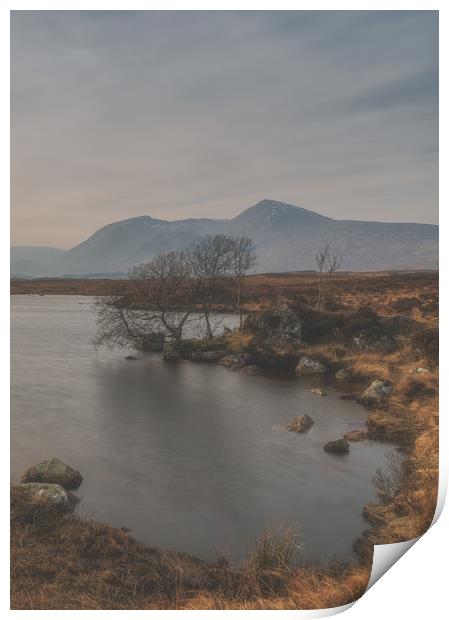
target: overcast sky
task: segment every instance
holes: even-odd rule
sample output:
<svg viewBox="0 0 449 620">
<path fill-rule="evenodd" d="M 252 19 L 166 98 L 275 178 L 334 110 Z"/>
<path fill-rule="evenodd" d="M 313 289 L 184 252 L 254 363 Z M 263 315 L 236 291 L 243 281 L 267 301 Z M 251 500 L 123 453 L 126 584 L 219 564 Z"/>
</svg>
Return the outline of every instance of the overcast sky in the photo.
<svg viewBox="0 0 449 620">
<path fill-rule="evenodd" d="M 229 218 L 266 197 L 288 202 L 340 219 L 437 222 L 438 100 L 438 18 L 436 12 L 222 12 L 112 12 L 43 11 L 13 13 L 11 22 L 12 210 L 12 244 L 72 247 L 106 223 L 144 214 L 165 219 L 196 217 Z"/>
</svg>

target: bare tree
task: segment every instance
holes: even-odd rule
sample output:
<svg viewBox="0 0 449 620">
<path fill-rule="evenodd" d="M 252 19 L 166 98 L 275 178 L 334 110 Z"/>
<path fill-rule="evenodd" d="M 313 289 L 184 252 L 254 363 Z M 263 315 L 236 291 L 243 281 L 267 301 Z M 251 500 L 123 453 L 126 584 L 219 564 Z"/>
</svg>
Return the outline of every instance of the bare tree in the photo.
<svg viewBox="0 0 449 620">
<path fill-rule="evenodd" d="M 134 306 L 134 302 L 126 281 L 112 283 L 105 294 L 97 297 L 93 305 L 93 309 L 96 313 L 97 333 L 93 343 L 97 347 L 105 345 L 110 347 L 119 346 L 125 346 L 131 344 L 135 346 L 139 346 L 143 336 L 141 328 L 135 319 Z"/>
<path fill-rule="evenodd" d="M 340 268 L 343 257 L 342 251 L 337 248 L 332 248 L 329 243 L 327 243 L 320 247 L 315 255 L 315 259 L 318 269 L 319 275 L 317 309 L 323 311 L 325 307 L 326 294 L 329 282 L 335 273 Z"/>
<path fill-rule="evenodd" d="M 152 325 L 158 325 L 160 329 L 168 333 L 172 339 L 178 343 L 182 340 L 183 330 L 188 323 L 198 319 L 192 315 L 194 308 L 194 281 L 192 275 L 192 268 L 189 253 L 173 251 L 158 254 L 152 261 L 134 267 L 130 272 L 130 279 L 144 315 L 143 320 L 147 321 Z"/>
<path fill-rule="evenodd" d="M 225 283 L 230 276 L 233 265 L 233 258 L 234 240 L 223 235 L 207 235 L 206 237 L 192 243 L 190 251 L 190 258 L 195 285 L 196 298 L 205 322 L 207 338 L 212 338 L 214 331 L 212 321 L 214 310 Z"/>
<path fill-rule="evenodd" d="M 243 277 L 252 271 L 257 261 L 257 257 L 254 244 L 252 240 L 246 237 L 241 237 L 233 239 L 232 256 L 232 271 L 236 281 L 236 300 L 237 310 L 239 314 L 239 320 L 240 330 L 242 329 L 243 323 L 243 319 L 241 307 L 241 289 Z"/>
<path fill-rule="evenodd" d="M 134 267 L 130 272 L 128 281 L 114 286 L 105 296 L 98 297 L 93 307 L 97 314 L 97 336 L 95 341 L 96 347 L 105 344 L 110 346 L 131 344 L 139 348 L 162 333 L 167 334 L 177 343 L 181 341 L 184 329 L 188 322 L 198 320 L 194 313 L 194 290 L 191 264 L 187 254 L 179 252 L 159 253 L 151 262 Z"/>
</svg>

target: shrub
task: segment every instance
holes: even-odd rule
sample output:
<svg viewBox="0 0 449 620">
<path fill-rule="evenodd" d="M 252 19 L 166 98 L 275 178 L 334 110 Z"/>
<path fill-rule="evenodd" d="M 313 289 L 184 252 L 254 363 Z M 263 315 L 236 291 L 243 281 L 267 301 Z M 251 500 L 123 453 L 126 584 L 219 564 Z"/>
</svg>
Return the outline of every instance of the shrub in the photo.
<svg viewBox="0 0 449 620">
<path fill-rule="evenodd" d="M 411 339 L 411 345 L 417 354 L 436 364 L 438 362 L 439 348 L 439 334 L 437 328 L 429 328 L 415 334 Z"/>
</svg>

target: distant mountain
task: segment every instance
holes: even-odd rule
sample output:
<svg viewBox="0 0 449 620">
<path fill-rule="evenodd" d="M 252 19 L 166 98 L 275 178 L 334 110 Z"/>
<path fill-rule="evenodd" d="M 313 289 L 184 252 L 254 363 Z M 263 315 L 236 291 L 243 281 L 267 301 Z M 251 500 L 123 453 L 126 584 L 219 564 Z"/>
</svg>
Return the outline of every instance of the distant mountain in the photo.
<svg viewBox="0 0 449 620">
<path fill-rule="evenodd" d="M 315 269 L 314 255 L 318 247 L 326 241 L 341 249 L 344 257 L 341 269 L 350 270 L 420 269 L 433 269 L 438 267 L 438 226 L 424 224 L 368 222 L 348 220 L 335 220 L 296 206 L 271 200 L 264 200 L 230 220 L 192 219 L 169 221 L 143 216 L 120 221 L 101 228 L 86 240 L 69 250 L 37 247 L 11 247 L 11 274 L 22 277 L 126 273 L 131 266 L 149 259 L 160 251 L 184 249 L 193 241 L 209 233 L 251 237 L 256 244 L 258 256 L 257 272 L 273 272 Z"/>
</svg>

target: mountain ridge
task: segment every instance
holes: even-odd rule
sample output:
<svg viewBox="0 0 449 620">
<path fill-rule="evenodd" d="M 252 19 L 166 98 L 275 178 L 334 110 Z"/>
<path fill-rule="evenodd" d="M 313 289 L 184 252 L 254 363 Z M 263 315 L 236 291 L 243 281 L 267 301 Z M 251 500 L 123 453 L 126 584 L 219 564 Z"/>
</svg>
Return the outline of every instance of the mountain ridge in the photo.
<svg viewBox="0 0 449 620">
<path fill-rule="evenodd" d="M 416 269 L 438 268 L 438 226 L 433 224 L 407 223 L 387 223 L 379 221 L 337 220 L 291 204 L 269 199 L 264 199 L 230 219 L 192 218 L 169 221 L 144 215 L 117 221 L 103 226 L 86 239 L 66 251 L 58 248 L 31 246 L 11 247 L 11 275 L 24 277 L 103 274 L 125 272 L 133 265 L 149 259 L 160 251 L 185 249 L 193 241 L 207 234 L 222 234 L 251 237 L 255 243 L 259 258 L 257 271 L 273 272 L 315 269 L 314 254 L 322 243 L 327 242 L 340 248 L 344 256 L 342 268 L 351 270 Z"/>
</svg>

